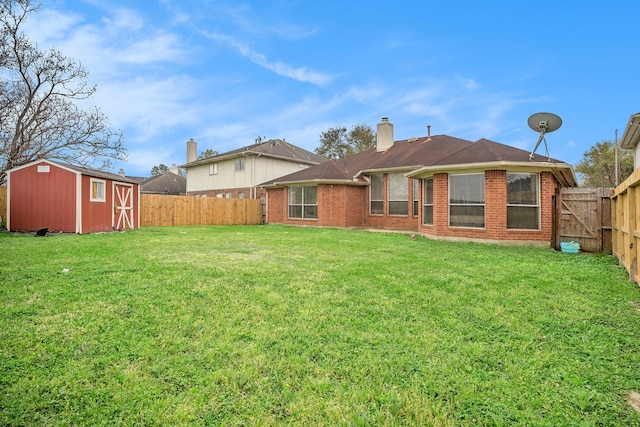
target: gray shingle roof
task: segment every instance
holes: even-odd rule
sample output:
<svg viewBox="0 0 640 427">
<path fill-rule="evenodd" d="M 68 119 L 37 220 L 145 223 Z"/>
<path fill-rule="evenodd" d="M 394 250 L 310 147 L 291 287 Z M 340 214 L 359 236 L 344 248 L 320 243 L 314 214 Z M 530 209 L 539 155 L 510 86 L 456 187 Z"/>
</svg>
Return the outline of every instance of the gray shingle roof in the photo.
<svg viewBox="0 0 640 427">
<path fill-rule="evenodd" d="M 319 164 L 327 161 L 326 158 L 315 153 L 311 152 L 280 139 L 272 139 L 267 141 L 247 146 L 222 153 L 214 156 L 188 163 L 183 167 L 186 167 L 208 163 L 249 154 L 273 157 L 291 160 L 306 164 Z"/>
<path fill-rule="evenodd" d="M 169 171 L 168 171 L 160 175 L 154 176 L 150 178 L 146 178 L 141 181 L 141 192 L 146 193 L 165 194 L 180 195 L 186 194 L 186 178 Z"/>
<path fill-rule="evenodd" d="M 129 177 L 124 177 L 120 175 L 104 171 L 73 165 L 67 163 L 51 160 L 47 160 L 51 162 L 75 171 L 83 175 L 92 176 L 94 177 L 135 184 L 140 183 L 137 180 Z"/>
</svg>

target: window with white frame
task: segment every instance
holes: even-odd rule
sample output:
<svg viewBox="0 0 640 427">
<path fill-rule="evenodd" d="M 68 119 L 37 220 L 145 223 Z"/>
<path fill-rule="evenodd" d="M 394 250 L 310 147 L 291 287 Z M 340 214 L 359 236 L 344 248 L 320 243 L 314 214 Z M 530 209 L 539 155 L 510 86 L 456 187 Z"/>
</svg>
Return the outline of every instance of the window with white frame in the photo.
<svg viewBox="0 0 640 427">
<path fill-rule="evenodd" d="M 477 174 L 471 174 L 449 175 L 449 224 L 453 227 L 463 227 L 484 228 L 485 224 L 485 193 L 484 189 L 485 185 L 484 172 Z"/>
<path fill-rule="evenodd" d="M 234 163 L 235 169 L 235 171 L 244 171 L 245 167 L 245 159 L 243 158 L 239 158 L 241 159 L 236 159 Z"/>
<path fill-rule="evenodd" d="M 92 178 L 90 180 L 90 201 L 99 202 L 106 202 L 106 181 Z"/>
<path fill-rule="evenodd" d="M 317 186 L 290 186 L 288 189 L 288 218 L 309 219 L 318 219 L 317 188 Z"/>
<path fill-rule="evenodd" d="M 245 197 L 245 192 L 243 191 L 239 191 L 238 194 L 238 198 L 240 199 L 244 199 Z"/>
<path fill-rule="evenodd" d="M 422 223 L 426 225 L 433 225 L 433 178 L 423 179 L 423 219 Z"/>
<path fill-rule="evenodd" d="M 218 163 L 211 163 L 209 167 L 209 174 L 212 175 L 217 175 L 218 173 Z"/>
<path fill-rule="evenodd" d="M 536 230 L 540 228 L 539 174 L 533 173 L 507 173 L 507 229 L 531 229 Z"/>
<path fill-rule="evenodd" d="M 370 176 L 370 215 L 382 215 L 384 206 L 383 193 L 383 174 L 375 174 Z"/>
<path fill-rule="evenodd" d="M 419 189 L 419 180 L 417 179 L 412 179 L 412 195 L 413 199 L 412 210 L 412 214 L 414 217 L 419 215 L 419 199 L 418 195 Z"/>
<path fill-rule="evenodd" d="M 390 215 L 408 215 L 408 178 L 401 173 L 392 173 L 387 175 L 388 213 Z"/>
</svg>

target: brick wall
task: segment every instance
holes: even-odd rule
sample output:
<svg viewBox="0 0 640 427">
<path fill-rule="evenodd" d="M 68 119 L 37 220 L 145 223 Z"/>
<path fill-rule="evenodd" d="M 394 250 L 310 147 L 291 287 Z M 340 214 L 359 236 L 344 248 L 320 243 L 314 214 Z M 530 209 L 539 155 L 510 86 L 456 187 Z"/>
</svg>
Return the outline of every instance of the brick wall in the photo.
<svg viewBox="0 0 640 427">
<path fill-rule="evenodd" d="M 267 222 L 280 224 L 285 223 L 287 205 L 286 192 L 286 188 L 271 188 L 268 190 L 267 205 Z"/>
<path fill-rule="evenodd" d="M 507 230 L 507 210 L 506 171 L 485 171 L 485 228 L 449 227 L 448 208 L 448 175 L 444 173 L 434 175 L 434 225 L 430 226 L 420 224 L 419 232 L 436 237 L 449 237 L 465 239 L 496 240 L 502 241 L 509 240 L 540 241 L 545 242 L 550 241 L 552 232 L 552 197 L 559 184 L 553 175 L 549 172 L 541 172 L 540 177 L 540 208 L 541 212 L 540 225 L 540 230 Z"/>
<path fill-rule="evenodd" d="M 344 185 L 327 185 L 318 185 L 318 225 L 325 226 L 348 227 L 357 227 L 363 225 L 363 216 L 362 209 L 365 187 Z"/>
<path fill-rule="evenodd" d="M 385 175 L 383 189 L 385 204 L 383 215 L 369 215 L 369 186 L 332 185 L 326 184 L 318 185 L 318 220 L 288 219 L 287 188 L 274 188 L 268 190 L 268 222 L 277 223 L 316 226 L 384 228 L 403 230 L 415 230 L 426 235 L 438 238 L 473 239 L 492 241 L 530 241 L 549 242 L 552 234 L 552 197 L 559 184 L 551 172 L 541 172 L 540 177 L 540 190 L 541 230 L 507 230 L 507 202 L 506 171 L 485 171 L 485 228 L 449 227 L 448 180 L 448 173 L 438 173 L 433 176 L 433 193 L 434 202 L 433 213 L 434 225 L 422 225 L 422 194 L 419 195 L 419 208 L 418 215 L 414 216 L 412 210 L 413 186 L 409 183 L 409 214 L 405 216 L 387 215 L 387 183 Z M 417 191 L 422 192 L 422 181 Z"/>
<path fill-rule="evenodd" d="M 374 228 L 390 228 L 403 230 L 418 230 L 419 216 L 413 216 L 412 211 L 413 204 L 412 202 L 413 198 L 412 194 L 413 190 L 411 180 L 407 178 L 409 187 L 408 208 L 408 215 L 388 215 L 388 175 L 384 173 L 383 180 L 383 197 L 384 203 L 383 210 L 383 214 L 379 215 L 370 215 L 370 194 L 369 187 L 364 188 L 364 196 L 365 203 L 364 210 L 364 226 Z"/>
<path fill-rule="evenodd" d="M 301 219 L 288 217 L 288 197 L 287 188 L 276 188 L 268 190 L 268 222 L 296 225 L 339 227 L 358 227 L 363 225 L 363 213 L 362 209 L 365 187 L 360 186 L 321 184 L 318 187 L 318 219 Z"/>
</svg>

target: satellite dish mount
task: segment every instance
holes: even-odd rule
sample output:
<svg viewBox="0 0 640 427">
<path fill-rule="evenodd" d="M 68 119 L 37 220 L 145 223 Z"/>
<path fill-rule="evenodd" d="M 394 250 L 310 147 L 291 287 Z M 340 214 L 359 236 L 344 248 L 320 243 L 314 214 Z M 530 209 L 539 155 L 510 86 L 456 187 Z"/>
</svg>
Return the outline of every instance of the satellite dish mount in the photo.
<svg viewBox="0 0 640 427">
<path fill-rule="evenodd" d="M 541 142 L 544 142 L 546 155 L 549 161 L 550 158 L 547 144 L 545 134 L 552 132 L 560 128 L 562 124 L 562 121 L 560 117 L 554 114 L 541 112 L 542 113 L 536 113 L 530 116 L 528 120 L 528 124 L 531 129 L 537 132 L 539 132 L 540 136 L 534 148 L 529 157 L 530 160 L 532 160 L 535 152 L 538 148 Z"/>
</svg>

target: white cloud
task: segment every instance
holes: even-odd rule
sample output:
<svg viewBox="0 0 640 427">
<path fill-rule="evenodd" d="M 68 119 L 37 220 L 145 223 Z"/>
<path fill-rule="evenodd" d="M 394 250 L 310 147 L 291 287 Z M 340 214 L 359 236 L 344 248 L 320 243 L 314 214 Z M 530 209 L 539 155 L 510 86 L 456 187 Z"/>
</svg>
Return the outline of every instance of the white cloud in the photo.
<svg viewBox="0 0 640 427">
<path fill-rule="evenodd" d="M 103 18 L 104 27 L 107 32 L 111 34 L 117 34 L 123 31 L 132 32 L 142 30 L 145 26 L 144 21 L 137 11 L 127 8 L 117 8 L 110 11 L 111 14 Z"/>
<path fill-rule="evenodd" d="M 258 65 L 273 72 L 278 75 L 299 81 L 306 82 L 319 86 L 327 85 L 333 78 L 327 74 L 311 70 L 305 67 L 294 67 L 280 61 L 270 62 L 265 55 L 255 51 L 245 44 L 237 40 L 233 37 L 216 32 L 206 32 L 205 36 L 213 40 L 224 43 L 234 48 L 243 56 Z"/>
<path fill-rule="evenodd" d="M 161 80 L 157 80 L 140 77 L 122 81 L 112 81 L 100 86 L 92 101 L 97 103 L 110 119 L 113 125 L 120 128 L 128 128 L 130 132 L 128 139 L 141 140 L 158 137 L 164 130 L 173 126 L 193 124 L 197 121 L 199 105 L 190 104 L 187 100 L 193 99 L 196 85 L 188 76 L 171 76 Z"/>
</svg>

